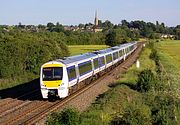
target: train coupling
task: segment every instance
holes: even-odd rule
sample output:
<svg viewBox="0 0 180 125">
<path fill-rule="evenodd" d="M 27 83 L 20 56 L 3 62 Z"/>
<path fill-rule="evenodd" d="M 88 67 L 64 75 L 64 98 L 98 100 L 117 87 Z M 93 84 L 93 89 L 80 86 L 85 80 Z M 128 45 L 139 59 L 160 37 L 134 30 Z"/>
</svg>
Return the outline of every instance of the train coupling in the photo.
<svg viewBox="0 0 180 125">
<path fill-rule="evenodd" d="M 58 90 L 56 89 L 49 89 L 48 92 L 48 96 L 58 96 Z"/>
</svg>

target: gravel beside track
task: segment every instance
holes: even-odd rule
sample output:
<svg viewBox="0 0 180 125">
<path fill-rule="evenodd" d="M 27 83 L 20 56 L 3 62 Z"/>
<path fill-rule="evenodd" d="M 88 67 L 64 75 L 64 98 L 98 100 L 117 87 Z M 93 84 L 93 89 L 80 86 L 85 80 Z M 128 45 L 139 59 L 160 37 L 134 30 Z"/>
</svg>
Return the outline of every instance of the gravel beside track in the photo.
<svg viewBox="0 0 180 125">
<path fill-rule="evenodd" d="M 84 88 L 84 90 L 81 90 L 62 100 L 58 100 L 54 102 L 43 101 L 39 100 L 30 101 L 26 100 L 21 100 L 8 98 L 0 100 L 0 106 L 4 106 L 4 108 L 0 108 L 0 124 L 4 125 L 5 124 L 35 124 L 33 123 L 40 124 L 44 124 L 44 122 L 48 113 L 56 110 L 61 110 L 66 107 L 73 107 L 79 110 L 79 111 L 83 111 L 87 109 L 95 100 L 98 95 L 103 93 L 109 89 L 109 85 L 115 82 L 120 76 L 123 73 L 135 62 L 142 48 L 142 44 L 140 43 L 139 42 L 139 46 L 136 50 L 127 60 L 111 71 L 95 81 L 91 83 L 88 87 Z"/>
</svg>

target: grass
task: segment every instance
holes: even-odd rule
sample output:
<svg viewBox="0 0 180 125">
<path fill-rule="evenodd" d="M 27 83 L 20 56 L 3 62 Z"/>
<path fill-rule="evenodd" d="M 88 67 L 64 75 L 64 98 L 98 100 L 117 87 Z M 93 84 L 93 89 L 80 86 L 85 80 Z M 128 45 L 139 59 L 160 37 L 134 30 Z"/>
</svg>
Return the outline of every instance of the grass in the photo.
<svg viewBox="0 0 180 125">
<path fill-rule="evenodd" d="M 171 81 L 171 85 L 173 89 L 175 95 L 179 98 L 180 98 L 180 85 L 179 87 L 180 83 L 180 39 L 179 41 L 171 40 L 166 40 L 168 41 L 163 41 L 157 44 L 158 45 L 157 48 L 159 52 L 161 62 L 163 66 L 167 76 L 170 80 Z"/>
<path fill-rule="evenodd" d="M 180 69 L 180 40 L 178 41 L 173 40 L 169 40 L 167 41 L 163 41 L 158 44 L 156 45 L 158 45 L 157 49 L 159 50 L 160 56 L 163 64 L 166 68 L 168 70 L 172 69 L 171 68 L 175 69 L 174 71 L 180 75 L 180 71 L 179 73 Z"/>
<path fill-rule="evenodd" d="M 70 54 L 71 56 L 80 54 L 90 52 L 97 50 L 99 50 L 104 49 L 108 47 L 107 45 L 72 45 L 67 47 L 69 47 Z"/>
<path fill-rule="evenodd" d="M 157 48 L 159 52 L 161 62 L 167 74 L 166 74 L 169 79 L 170 79 L 171 91 L 173 94 L 174 98 L 180 98 L 180 40 L 167 40 L 165 41 L 161 41 L 161 42 L 156 45 L 158 45 Z M 178 107 L 176 114 L 178 122 L 180 123 L 180 107 Z"/>
<path fill-rule="evenodd" d="M 155 71 L 156 65 L 155 67 L 155 62 L 153 60 L 149 59 L 150 53 L 151 55 L 151 50 L 149 48 L 145 48 L 141 54 L 138 60 L 139 60 L 140 64 L 140 68 L 137 69 L 135 64 L 133 65 L 131 65 L 133 66 L 129 68 L 126 74 L 123 74 L 123 78 L 119 81 L 121 82 L 125 82 L 133 84 L 136 84 L 136 81 L 138 77 L 138 75 L 142 70 L 147 69 L 152 69 L 150 70 Z"/>
</svg>

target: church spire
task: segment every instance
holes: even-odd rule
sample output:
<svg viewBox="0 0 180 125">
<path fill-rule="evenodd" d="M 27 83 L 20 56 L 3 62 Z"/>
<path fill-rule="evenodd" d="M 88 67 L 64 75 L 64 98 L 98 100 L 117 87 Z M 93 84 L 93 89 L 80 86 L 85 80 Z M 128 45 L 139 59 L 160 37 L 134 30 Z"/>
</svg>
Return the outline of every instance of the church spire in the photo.
<svg viewBox="0 0 180 125">
<path fill-rule="evenodd" d="M 96 9 L 95 16 L 94 25 L 97 26 L 98 26 L 98 20 L 97 11 Z"/>
</svg>

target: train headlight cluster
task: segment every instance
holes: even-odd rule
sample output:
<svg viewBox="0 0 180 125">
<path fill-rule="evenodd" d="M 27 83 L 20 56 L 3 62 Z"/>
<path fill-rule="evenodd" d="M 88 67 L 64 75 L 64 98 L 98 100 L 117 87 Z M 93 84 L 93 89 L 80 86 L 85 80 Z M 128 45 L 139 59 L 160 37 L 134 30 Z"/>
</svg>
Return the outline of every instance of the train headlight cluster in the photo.
<svg viewBox="0 0 180 125">
<path fill-rule="evenodd" d="M 47 88 L 41 88 L 42 92 L 43 91 L 47 90 Z"/>
<path fill-rule="evenodd" d="M 62 86 L 66 83 L 61 83 L 60 86 Z"/>
</svg>

